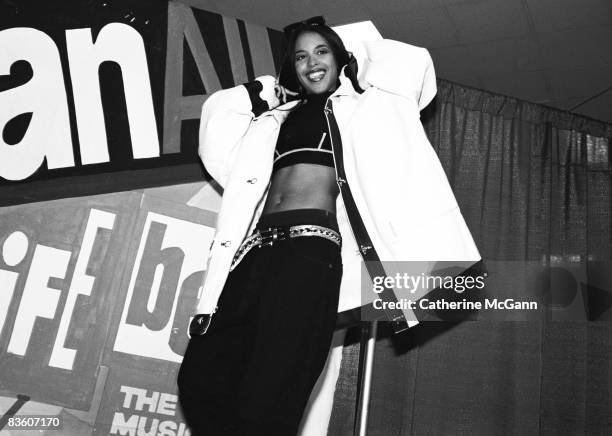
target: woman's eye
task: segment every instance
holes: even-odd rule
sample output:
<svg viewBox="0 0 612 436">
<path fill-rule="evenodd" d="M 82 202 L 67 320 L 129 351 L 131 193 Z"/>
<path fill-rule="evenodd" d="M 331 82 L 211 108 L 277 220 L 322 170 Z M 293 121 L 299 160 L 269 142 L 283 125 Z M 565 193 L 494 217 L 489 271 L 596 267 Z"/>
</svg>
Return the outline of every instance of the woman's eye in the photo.
<svg viewBox="0 0 612 436">
<path fill-rule="evenodd" d="M 328 52 L 328 50 L 324 49 L 320 50 L 319 49 L 318 54 L 320 54 L 321 55 L 329 53 Z"/>
<path fill-rule="evenodd" d="M 297 55 L 295 58 L 296 61 L 300 61 L 300 60 L 304 59 L 305 56 L 303 55 Z"/>
</svg>

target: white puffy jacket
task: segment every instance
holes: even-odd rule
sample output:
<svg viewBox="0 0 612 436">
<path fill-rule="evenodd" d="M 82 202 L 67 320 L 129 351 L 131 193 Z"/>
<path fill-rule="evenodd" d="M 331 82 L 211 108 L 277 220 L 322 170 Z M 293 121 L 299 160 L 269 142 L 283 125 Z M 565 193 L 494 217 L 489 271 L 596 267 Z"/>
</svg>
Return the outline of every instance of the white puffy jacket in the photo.
<svg viewBox="0 0 612 436">
<path fill-rule="evenodd" d="M 420 120 L 420 111 L 434 98 L 436 91 L 435 74 L 431 57 L 426 49 L 390 40 L 381 40 L 365 44 L 367 56 L 360 69 L 359 81 L 365 92 L 358 94 L 342 71 L 338 88 L 330 97 L 341 134 L 345 171 L 357 207 L 381 260 L 460 261 L 479 261 L 480 256 L 460 211 L 437 155 L 429 143 Z M 206 276 L 196 313 L 210 314 L 214 312 L 235 252 L 254 227 L 261 213 L 269 188 L 275 147 L 280 126 L 286 117 L 291 103 L 275 109 L 279 103 L 274 94 L 274 76 L 264 76 L 257 78 L 264 86 L 260 95 L 273 109 L 255 117 L 251 111 L 251 103 L 245 87 L 241 86 L 219 91 L 210 96 L 203 105 L 199 141 L 199 153 L 208 172 L 224 189 L 215 237 L 211 246 Z M 343 240 L 342 254 L 343 274 L 338 312 L 362 305 L 361 290 L 360 255 L 347 218 L 341 194 L 337 200 L 338 221 Z"/>
</svg>

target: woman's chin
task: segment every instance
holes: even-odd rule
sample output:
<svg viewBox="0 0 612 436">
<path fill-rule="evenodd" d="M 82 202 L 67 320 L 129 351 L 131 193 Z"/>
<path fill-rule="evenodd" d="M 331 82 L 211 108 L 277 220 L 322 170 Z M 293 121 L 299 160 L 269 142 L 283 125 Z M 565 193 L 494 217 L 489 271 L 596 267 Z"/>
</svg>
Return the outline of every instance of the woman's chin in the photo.
<svg viewBox="0 0 612 436">
<path fill-rule="evenodd" d="M 328 92 L 334 90 L 334 85 L 328 82 L 326 83 L 317 84 L 319 83 L 305 85 L 304 87 L 305 89 L 308 94 L 320 94 Z"/>
</svg>

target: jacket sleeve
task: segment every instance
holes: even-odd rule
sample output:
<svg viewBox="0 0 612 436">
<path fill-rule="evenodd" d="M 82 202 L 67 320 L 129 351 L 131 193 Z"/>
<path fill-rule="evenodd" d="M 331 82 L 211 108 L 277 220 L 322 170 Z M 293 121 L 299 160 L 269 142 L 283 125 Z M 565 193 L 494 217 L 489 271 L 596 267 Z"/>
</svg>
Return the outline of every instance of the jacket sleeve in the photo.
<svg viewBox="0 0 612 436">
<path fill-rule="evenodd" d="M 224 188 L 244 137 L 247 133 L 254 118 L 279 105 L 279 101 L 274 92 L 275 77 L 269 76 L 262 76 L 249 83 L 231 88 L 218 91 L 208 97 L 203 106 L 200 123 L 198 153 L 207 171 Z"/>
<path fill-rule="evenodd" d="M 386 39 L 364 43 L 367 57 L 364 62 L 364 79 L 370 85 L 379 89 L 409 98 L 414 99 L 420 111 L 426 107 L 434 97 L 437 91 L 434 67 L 431 57 L 427 49 L 392 40 Z"/>
</svg>

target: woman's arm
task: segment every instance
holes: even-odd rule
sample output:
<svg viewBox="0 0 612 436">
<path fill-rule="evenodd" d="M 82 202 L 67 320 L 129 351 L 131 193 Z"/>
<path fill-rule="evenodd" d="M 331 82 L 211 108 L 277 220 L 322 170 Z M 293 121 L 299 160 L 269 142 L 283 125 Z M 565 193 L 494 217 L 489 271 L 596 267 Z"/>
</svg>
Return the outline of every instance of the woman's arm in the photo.
<svg viewBox="0 0 612 436">
<path fill-rule="evenodd" d="M 367 57 L 364 63 L 364 79 L 369 85 L 385 91 L 412 99 L 417 103 L 420 111 L 429 104 L 437 92 L 435 72 L 431 56 L 425 48 L 418 47 L 392 40 L 385 39 L 377 41 L 365 42 Z"/>
<path fill-rule="evenodd" d="M 198 153 L 207 171 L 220 185 L 224 187 L 240 147 L 252 121 L 257 117 L 279 105 L 279 100 L 275 94 L 275 78 L 271 76 L 261 76 L 252 82 L 231 88 L 218 91 L 208 97 L 203 106 L 200 124 Z"/>
</svg>

